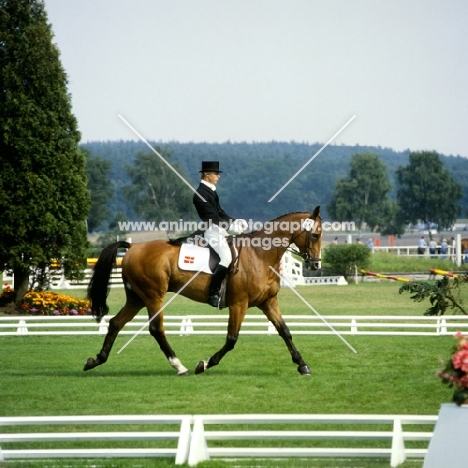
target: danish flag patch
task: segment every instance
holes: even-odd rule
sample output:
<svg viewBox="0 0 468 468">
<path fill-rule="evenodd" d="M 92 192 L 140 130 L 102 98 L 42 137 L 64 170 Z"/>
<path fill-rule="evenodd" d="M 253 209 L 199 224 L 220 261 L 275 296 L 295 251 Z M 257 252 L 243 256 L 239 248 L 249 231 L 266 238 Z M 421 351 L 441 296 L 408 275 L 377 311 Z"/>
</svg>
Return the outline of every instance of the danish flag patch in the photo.
<svg viewBox="0 0 468 468">
<path fill-rule="evenodd" d="M 201 271 L 208 274 L 212 274 L 209 264 L 210 252 L 208 248 L 204 248 L 191 244 L 185 243 L 181 245 L 178 261 L 178 266 L 181 270 L 190 271 Z"/>
</svg>

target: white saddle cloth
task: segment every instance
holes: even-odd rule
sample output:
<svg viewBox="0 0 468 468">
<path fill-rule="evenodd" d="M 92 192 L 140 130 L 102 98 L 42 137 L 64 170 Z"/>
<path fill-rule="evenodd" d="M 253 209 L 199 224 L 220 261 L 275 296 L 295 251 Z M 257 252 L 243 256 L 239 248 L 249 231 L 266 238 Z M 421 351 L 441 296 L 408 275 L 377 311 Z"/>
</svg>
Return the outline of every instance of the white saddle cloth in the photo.
<svg viewBox="0 0 468 468">
<path fill-rule="evenodd" d="M 209 266 L 210 252 L 209 248 L 200 247 L 193 244 L 185 243 L 181 245 L 181 247 L 178 262 L 178 266 L 181 270 L 196 271 L 201 271 L 205 273 L 212 274 L 212 272 Z"/>
</svg>

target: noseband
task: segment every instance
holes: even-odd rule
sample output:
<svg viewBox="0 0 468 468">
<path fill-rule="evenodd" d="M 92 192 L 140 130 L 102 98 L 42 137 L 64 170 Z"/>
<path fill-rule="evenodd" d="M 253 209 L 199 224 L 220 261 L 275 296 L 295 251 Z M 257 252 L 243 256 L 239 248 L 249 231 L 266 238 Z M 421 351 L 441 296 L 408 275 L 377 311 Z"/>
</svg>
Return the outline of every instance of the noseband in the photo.
<svg viewBox="0 0 468 468">
<path fill-rule="evenodd" d="M 306 267 L 308 270 L 313 269 L 315 270 L 318 269 L 322 258 L 313 257 L 308 253 L 308 248 L 305 249 L 307 250 L 303 253 L 292 251 L 295 253 L 299 254 L 302 258 Z M 305 231 L 307 234 L 307 248 L 311 239 L 316 240 L 320 239 L 319 238 L 319 234 L 313 233 L 309 231 Z M 302 234 L 303 230 L 301 230 L 291 241 L 292 244 L 298 236 Z"/>
</svg>

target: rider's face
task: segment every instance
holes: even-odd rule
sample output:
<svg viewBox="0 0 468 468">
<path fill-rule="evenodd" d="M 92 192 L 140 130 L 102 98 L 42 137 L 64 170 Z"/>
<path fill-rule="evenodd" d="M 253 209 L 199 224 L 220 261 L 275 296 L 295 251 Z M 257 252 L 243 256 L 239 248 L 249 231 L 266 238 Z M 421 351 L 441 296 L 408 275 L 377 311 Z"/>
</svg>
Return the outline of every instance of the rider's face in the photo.
<svg viewBox="0 0 468 468">
<path fill-rule="evenodd" d="M 216 172 L 206 172 L 205 171 L 203 179 L 212 184 L 217 184 L 218 181 L 220 177 L 220 173 Z"/>
</svg>

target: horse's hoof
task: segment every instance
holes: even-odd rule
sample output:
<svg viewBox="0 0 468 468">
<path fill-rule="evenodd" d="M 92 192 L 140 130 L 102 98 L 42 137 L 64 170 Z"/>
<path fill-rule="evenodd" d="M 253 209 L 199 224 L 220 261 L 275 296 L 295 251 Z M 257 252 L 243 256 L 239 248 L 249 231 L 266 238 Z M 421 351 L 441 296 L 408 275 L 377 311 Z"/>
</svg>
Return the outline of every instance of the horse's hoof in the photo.
<svg viewBox="0 0 468 468">
<path fill-rule="evenodd" d="M 83 369 L 85 371 L 92 369 L 97 366 L 96 365 L 95 360 L 92 358 L 88 358 Z"/>
<path fill-rule="evenodd" d="M 298 368 L 298 372 L 302 375 L 312 375 L 312 373 L 310 369 L 307 365 L 303 365 L 305 366 L 299 366 Z"/>
<path fill-rule="evenodd" d="M 207 362 L 205 361 L 200 361 L 197 365 L 195 370 L 195 374 L 199 374 L 204 372 L 207 368 Z"/>
<path fill-rule="evenodd" d="M 182 372 L 177 374 L 177 376 L 189 376 L 190 374 L 191 373 L 187 370 L 188 371 Z"/>
</svg>

